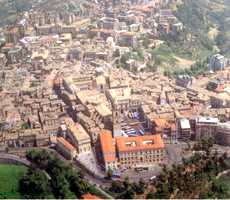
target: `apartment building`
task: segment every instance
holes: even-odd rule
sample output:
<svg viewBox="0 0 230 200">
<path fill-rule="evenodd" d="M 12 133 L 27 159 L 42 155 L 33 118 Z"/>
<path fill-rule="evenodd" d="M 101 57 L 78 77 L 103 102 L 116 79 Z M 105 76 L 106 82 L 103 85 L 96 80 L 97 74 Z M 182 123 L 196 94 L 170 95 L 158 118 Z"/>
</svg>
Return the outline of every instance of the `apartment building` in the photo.
<svg viewBox="0 0 230 200">
<path fill-rule="evenodd" d="M 216 137 L 217 143 L 221 145 L 230 146 L 230 124 L 229 122 L 227 123 L 219 123 L 218 127 L 217 128 L 217 132 Z"/>
<path fill-rule="evenodd" d="M 71 118 L 69 118 L 65 119 L 65 121 L 68 129 L 67 134 L 67 135 L 70 139 L 73 144 L 77 147 L 77 150 L 78 154 L 84 153 L 91 152 L 91 142 L 90 137 L 85 130 L 80 124 L 74 122 Z"/>
<path fill-rule="evenodd" d="M 216 133 L 218 124 L 219 122 L 218 118 L 208 117 L 200 117 L 196 119 L 196 132 L 195 136 L 196 140 L 199 140 L 204 137 L 206 138 L 210 138 L 210 137 L 214 138 Z"/>
<path fill-rule="evenodd" d="M 184 119 L 180 119 L 178 124 L 179 132 L 179 138 L 183 140 L 185 140 L 190 139 L 191 135 L 191 128 L 190 123 L 188 119 L 182 118 Z"/>
</svg>

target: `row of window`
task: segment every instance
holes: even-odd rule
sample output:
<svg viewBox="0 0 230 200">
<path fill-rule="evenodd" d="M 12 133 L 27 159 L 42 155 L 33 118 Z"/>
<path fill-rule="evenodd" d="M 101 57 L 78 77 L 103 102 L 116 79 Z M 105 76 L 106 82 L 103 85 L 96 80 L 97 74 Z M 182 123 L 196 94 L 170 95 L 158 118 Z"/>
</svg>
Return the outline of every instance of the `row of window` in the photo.
<svg viewBox="0 0 230 200">
<path fill-rule="evenodd" d="M 162 150 L 148 150 L 144 151 L 132 152 L 121 153 L 120 155 L 121 159 L 123 157 L 133 156 L 144 155 L 149 154 L 156 155 L 160 155 L 164 154 L 164 151 Z"/>
<path fill-rule="evenodd" d="M 134 165 L 138 163 L 149 163 L 162 162 L 163 160 L 163 158 L 158 158 L 160 159 L 153 159 L 145 160 L 140 162 L 139 160 L 139 162 L 135 161 L 126 161 L 128 162 L 124 161 L 122 162 L 121 160 L 120 164 L 123 165 Z"/>
<path fill-rule="evenodd" d="M 122 160 L 133 160 L 137 159 L 138 160 L 143 159 L 156 158 L 157 157 L 158 158 L 164 156 L 164 154 L 159 154 L 161 155 L 157 154 L 159 155 L 147 155 L 143 157 L 134 156 L 128 157 L 123 157 L 119 159 Z"/>
</svg>

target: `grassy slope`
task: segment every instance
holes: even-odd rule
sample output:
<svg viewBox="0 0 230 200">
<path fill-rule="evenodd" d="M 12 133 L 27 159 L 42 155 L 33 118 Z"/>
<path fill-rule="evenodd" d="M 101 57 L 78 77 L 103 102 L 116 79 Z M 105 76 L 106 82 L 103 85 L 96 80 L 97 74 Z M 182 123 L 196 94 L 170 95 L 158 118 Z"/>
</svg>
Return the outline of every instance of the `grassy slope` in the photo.
<svg viewBox="0 0 230 200">
<path fill-rule="evenodd" d="M 16 199 L 20 198 L 20 195 L 18 191 L 19 183 L 20 178 L 23 176 L 26 171 L 26 167 L 18 165 L 12 165 L 4 164 L 0 164 L 0 198 L 12 198 Z"/>
</svg>

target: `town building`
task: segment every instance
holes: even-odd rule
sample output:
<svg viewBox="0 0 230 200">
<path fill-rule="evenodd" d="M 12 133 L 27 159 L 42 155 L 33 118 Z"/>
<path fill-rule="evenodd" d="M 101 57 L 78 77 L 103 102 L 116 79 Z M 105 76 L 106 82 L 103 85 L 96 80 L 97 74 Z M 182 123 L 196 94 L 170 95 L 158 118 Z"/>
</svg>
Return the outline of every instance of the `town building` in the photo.
<svg viewBox="0 0 230 200">
<path fill-rule="evenodd" d="M 125 168 L 148 167 L 158 163 L 158 164 L 163 162 L 165 157 L 165 148 L 161 135 L 157 134 L 159 135 L 154 135 L 131 137 L 117 137 L 116 139 L 116 143 L 119 162 L 119 167 L 121 168 Z"/>
<path fill-rule="evenodd" d="M 179 133 L 179 139 L 186 140 L 190 139 L 191 135 L 191 128 L 190 123 L 188 119 L 182 118 L 184 119 L 180 119 L 178 125 L 179 131 L 178 129 Z"/>
<path fill-rule="evenodd" d="M 57 142 L 56 146 L 57 150 L 58 151 L 64 156 L 68 159 L 71 160 L 72 160 L 77 156 L 77 152 L 75 147 L 70 143 L 62 137 L 57 137 Z"/>
<path fill-rule="evenodd" d="M 217 128 L 216 130 L 215 139 L 216 137 L 216 142 L 221 145 L 228 146 L 230 146 L 230 123 L 228 122 L 226 123 L 219 123 Z"/>
<path fill-rule="evenodd" d="M 101 148 L 102 158 L 105 170 L 107 171 L 109 168 L 113 170 L 116 169 L 117 169 L 117 164 L 118 160 L 117 160 L 115 144 L 115 140 L 112 136 L 111 132 L 108 130 L 102 130 L 99 136 L 100 140 L 100 144 Z"/>
<path fill-rule="evenodd" d="M 199 140 L 203 138 L 215 138 L 215 134 L 217 133 L 217 129 L 219 121 L 218 118 L 208 117 L 200 117 L 196 119 L 196 131 L 195 136 L 196 140 Z"/>
<path fill-rule="evenodd" d="M 143 167 L 150 167 L 154 165 L 154 164 L 158 164 L 163 162 L 165 157 L 165 147 L 162 138 L 160 134 L 132 137 L 128 137 L 120 136 L 112 139 L 112 133 L 107 130 L 103 130 L 100 134 L 100 143 L 102 156 L 105 170 L 112 169 L 125 169 Z"/>
<path fill-rule="evenodd" d="M 67 133 L 67 137 L 69 137 L 71 141 L 77 149 L 77 153 L 79 154 L 88 153 L 86 152 L 91 152 L 91 142 L 90 137 L 85 130 L 80 124 L 73 122 L 71 118 L 64 119 L 68 129 Z"/>
<path fill-rule="evenodd" d="M 212 56 L 209 63 L 209 70 L 211 71 L 215 71 L 222 70 L 226 67 L 227 63 L 227 61 L 225 57 L 223 55 L 219 54 L 216 54 Z"/>
</svg>

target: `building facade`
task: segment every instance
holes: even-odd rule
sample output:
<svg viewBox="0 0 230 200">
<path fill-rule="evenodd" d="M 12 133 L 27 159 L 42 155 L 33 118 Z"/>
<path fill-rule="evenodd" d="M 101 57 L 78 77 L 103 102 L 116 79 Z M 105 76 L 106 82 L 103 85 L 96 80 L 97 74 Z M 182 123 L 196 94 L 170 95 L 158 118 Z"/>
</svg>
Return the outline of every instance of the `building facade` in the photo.
<svg viewBox="0 0 230 200">
<path fill-rule="evenodd" d="M 162 163 L 164 160 L 165 154 L 165 150 L 163 141 L 160 135 L 156 135 L 141 136 L 135 137 L 120 137 L 116 138 L 117 152 L 118 153 L 119 165 L 117 165 L 121 168 L 125 168 L 148 167 L 153 165 L 157 163 Z"/>
</svg>

